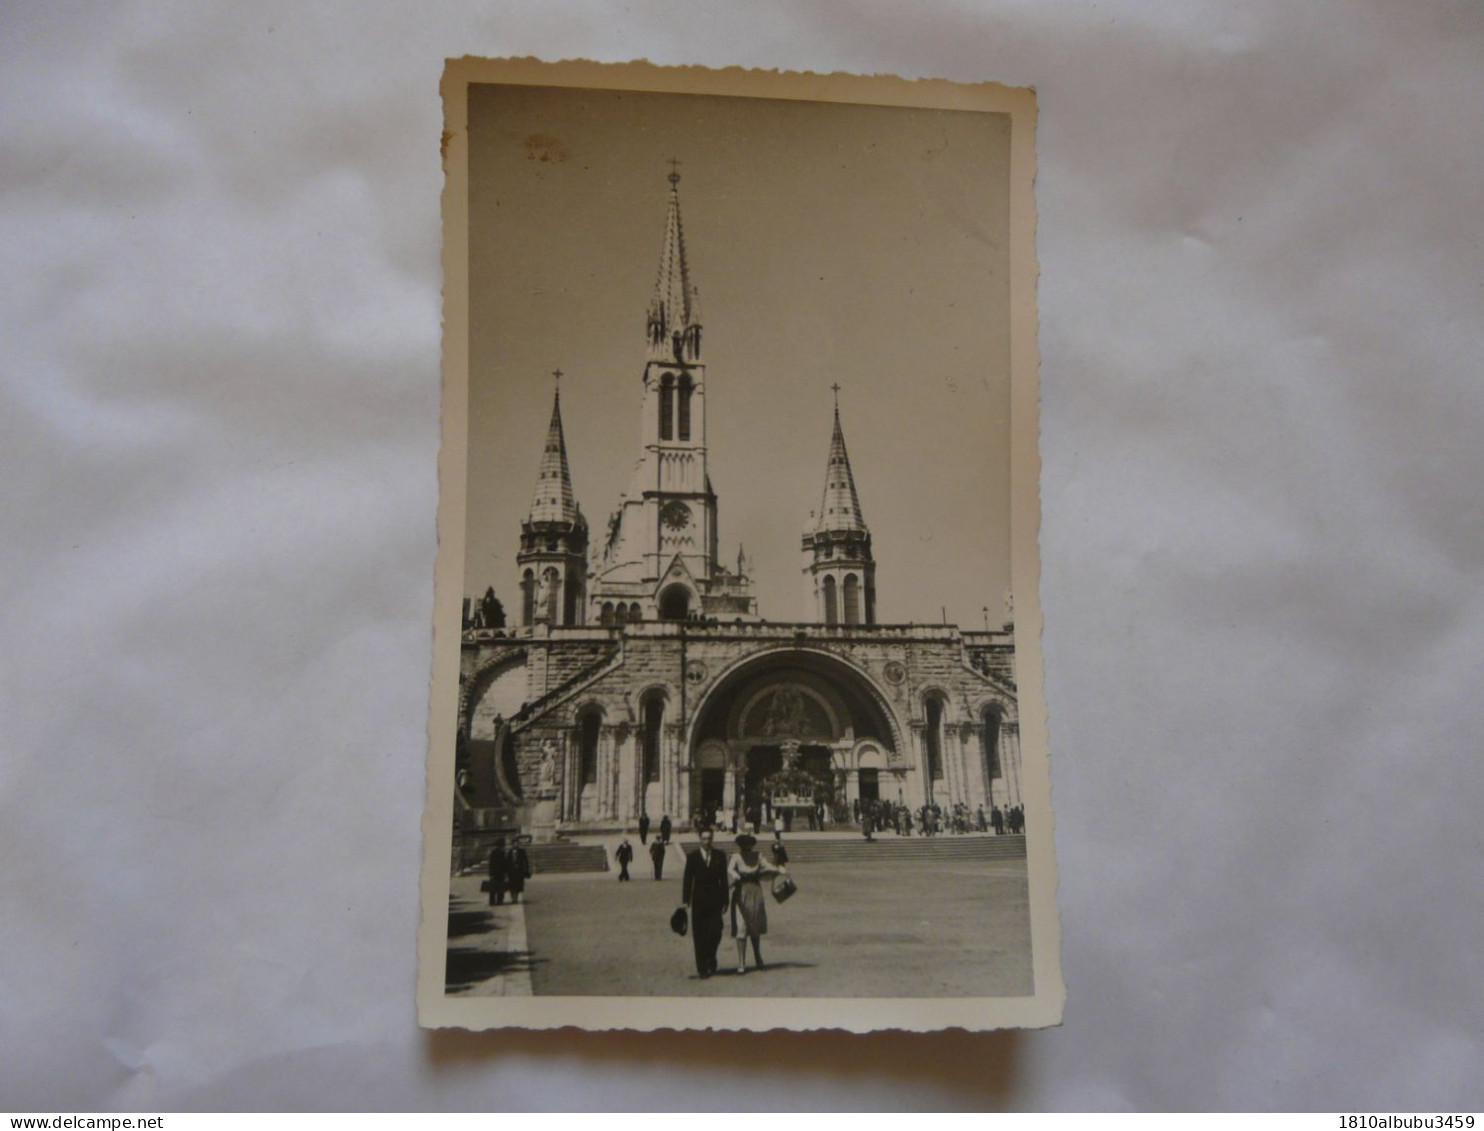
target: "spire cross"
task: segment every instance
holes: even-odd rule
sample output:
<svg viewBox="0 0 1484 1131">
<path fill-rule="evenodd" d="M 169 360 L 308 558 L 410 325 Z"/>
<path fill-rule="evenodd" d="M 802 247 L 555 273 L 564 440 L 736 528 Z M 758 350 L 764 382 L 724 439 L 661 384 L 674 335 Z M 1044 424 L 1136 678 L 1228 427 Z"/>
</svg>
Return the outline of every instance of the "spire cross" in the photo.
<svg viewBox="0 0 1484 1131">
<path fill-rule="evenodd" d="M 678 169 L 681 164 L 679 160 L 672 157 L 667 163 L 672 167 L 668 179 L 672 186 L 677 185 L 680 179 Z"/>
<path fill-rule="evenodd" d="M 556 382 L 559 391 L 560 381 L 564 375 L 563 371 L 558 368 L 552 371 L 551 374 L 554 378 Z"/>
<path fill-rule="evenodd" d="M 834 394 L 835 406 L 838 410 L 838 394 L 841 388 L 837 381 L 830 386 Z"/>
</svg>

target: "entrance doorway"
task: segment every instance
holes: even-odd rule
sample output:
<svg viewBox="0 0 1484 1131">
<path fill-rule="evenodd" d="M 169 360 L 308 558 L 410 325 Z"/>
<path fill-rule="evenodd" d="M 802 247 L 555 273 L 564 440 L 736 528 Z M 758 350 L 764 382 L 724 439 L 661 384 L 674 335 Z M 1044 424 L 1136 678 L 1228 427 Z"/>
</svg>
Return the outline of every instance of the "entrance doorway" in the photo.
<svg viewBox="0 0 1484 1131">
<path fill-rule="evenodd" d="M 700 770 L 700 807 L 703 819 L 709 822 L 714 817 L 715 811 L 723 805 L 725 786 L 725 769 L 710 769 Z"/>
<path fill-rule="evenodd" d="M 779 746 L 751 746 L 747 758 L 747 771 L 744 781 L 743 811 L 745 819 L 760 828 L 764 823 L 764 805 L 766 793 L 762 783 L 768 777 L 782 769 L 782 753 Z"/>
<path fill-rule="evenodd" d="M 879 769 L 860 769 L 859 774 L 859 790 L 861 801 L 880 801 Z"/>
<path fill-rule="evenodd" d="M 765 804 L 770 801 L 764 781 L 783 768 L 782 747 L 775 745 L 757 745 L 750 747 L 747 758 L 747 771 L 743 783 L 743 811 L 745 819 L 760 828 L 768 823 Z M 800 769 L 810 774 L 818 786 L 827 788 L 831 780 L 831 751 L 825 746 L 805 746 L 800 749 L 798 764 Z"/>
</svg>

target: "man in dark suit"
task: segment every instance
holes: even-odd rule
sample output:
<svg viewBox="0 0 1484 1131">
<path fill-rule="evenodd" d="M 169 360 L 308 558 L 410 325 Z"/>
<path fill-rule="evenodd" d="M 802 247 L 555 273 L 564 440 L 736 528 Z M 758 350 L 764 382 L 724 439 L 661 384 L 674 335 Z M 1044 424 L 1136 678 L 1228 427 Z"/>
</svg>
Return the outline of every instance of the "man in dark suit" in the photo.
<svg viewBox="0 0 1484 1131">
<path fill-rule="evenodd" d="M 630 880 L 628 869 L 634 854 L 629 840 L 625 837 L 617 849 L 615 855 L 616 860 L 620 866 L 620 873 L 617 879 L 621 882 L 625 882 Z"/>
<path fill-rule="evenodd" d="M 700 848 L 687 854 L 683 883 L 682 901 L 689 907 L 698 974 L 703 979 L 708 978 L 717 971 L 717 952 L 723 933 L 723 920 L 730 896 L 725 855 L 713 847 L 714 831 L 708 827 L 699 831 Z"/>
<path fill-rule="evenodd" d="M 658 881 L 662 879 L 666 848 L 665 842 L 658 838 L 649 847 L 653 868 L 653 878 Z"/>
<path fill-rule="evenodd" d="M 641 845 L 647 843 L 647 838 L 651 823 L 650 819 L 647 812 L 641 814 L 638 824 L 638 828 Z"/>
<path fill-rule="evenodd" d="M 506 880 L 513 903 L 519 903 L 525 887 L 526 880 L 532 876 L 532 867 L 524 843 L 529 839 L 527 835 L 523 834 L 515 839 L 507 853 Z"/>
<path fill-rule="evenodd" d="M 659 835 L 662 842 L 668 843 L 671 837 L 672 827 L 672 822 L 667 812 L 662 817 L 659 828 Z"/>
</svg>

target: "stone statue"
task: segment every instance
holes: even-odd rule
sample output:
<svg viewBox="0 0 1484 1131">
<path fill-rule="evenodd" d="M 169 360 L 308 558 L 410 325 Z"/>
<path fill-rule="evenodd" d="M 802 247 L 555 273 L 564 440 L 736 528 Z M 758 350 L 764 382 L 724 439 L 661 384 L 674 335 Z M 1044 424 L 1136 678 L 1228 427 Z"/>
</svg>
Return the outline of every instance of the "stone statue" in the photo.
<svg viewBox="0 0 1484 1131">
<path fill-rule="evenodd" d="M 556 784 L 557 752 L 555 745 L 550 739 L 543 740 L 541 747 L 542 755 L 539 767 L 539 792 L 544 795 L 555 792 Z"/>
</svg>

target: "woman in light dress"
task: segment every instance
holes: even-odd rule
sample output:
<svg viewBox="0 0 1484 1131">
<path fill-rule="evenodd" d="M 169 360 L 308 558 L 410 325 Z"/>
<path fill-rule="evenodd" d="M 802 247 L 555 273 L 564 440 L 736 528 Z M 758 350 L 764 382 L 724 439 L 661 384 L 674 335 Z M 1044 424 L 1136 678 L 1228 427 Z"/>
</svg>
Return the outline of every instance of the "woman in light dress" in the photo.
<svg viewBox="0 0 1484 1131">
<path fill-rule="evenodd" d="M 732 934 L 736 942 L 738 957 L 738 975 L 745 974 L 747 943 L 751 940 L 756 968 L 764 968 L 760 947 L 760 937 L 767 932 L 767 907 L 762 885 L 763 878 L 787 873 L 786 867 L 777 867 L 763 860 L 757 849 L 757 839 L 745 833 L 736 838 L 737 852 L 729 859 L 728 872 L 732 892 L 730 909 Z"/>
</svg>

